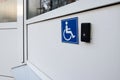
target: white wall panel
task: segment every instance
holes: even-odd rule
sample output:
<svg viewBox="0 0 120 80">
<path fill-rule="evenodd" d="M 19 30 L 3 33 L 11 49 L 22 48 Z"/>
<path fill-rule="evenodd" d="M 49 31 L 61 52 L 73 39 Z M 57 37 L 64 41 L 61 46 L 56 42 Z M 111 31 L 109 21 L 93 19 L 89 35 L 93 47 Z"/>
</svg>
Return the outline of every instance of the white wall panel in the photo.
<svg viewBox="0 0 120 80">
<path fill-rule="evenodd" d="M 41 70 L 51 77 L 54 80 L 120 80 L 120 41 L 120 21 L 120 9 L 120 5 L 115 5 L 117 6 L 113 6 L 105 8 L 90 11 L 69 16 L 59 18 L 51 20 L 38 23 L 33 23 L 35 24 L 28 25 L 28 61 L 29 61 L 35 65 Z M 61 42 L 61 20 L 64 19 L 71 18 L 74 17 L 78 17 L 79 19 L 79 36 L 80 38 L 81 24 L 81 23 L 86 22 L 90 22 L 92 25 L 92 38 L 91 43 L 84 43 L 80 41 L 80 39 L 79 38 L 80 44 L 78 45 L 70 44 Z"/>
<path fill-rule="evenodd" d="M 0 75 L 12 76 L 11 73 L 11 69 L 12 67 L 17 65 L 21 63 L 22 59 L 21 60 L 22 56 L 23 55 L 20 55 L 18 51 L 19 45 L 18 46 L 19 42 L 17 36 L 18 38 L 18 34 L 17 29 L 0 29 Z"/>
</svg>

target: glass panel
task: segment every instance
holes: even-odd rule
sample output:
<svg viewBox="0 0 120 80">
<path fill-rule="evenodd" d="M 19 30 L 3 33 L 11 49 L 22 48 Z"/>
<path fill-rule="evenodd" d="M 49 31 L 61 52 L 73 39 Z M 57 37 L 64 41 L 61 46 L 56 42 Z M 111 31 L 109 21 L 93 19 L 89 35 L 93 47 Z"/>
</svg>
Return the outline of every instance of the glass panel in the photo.
<svg viewBox="0 0 120 80">
<path fill-rule="evenodd" d="M 77 0 L 27 0 L 27 19 L 31 18 L 38 15 L 49 11 L 57 8 L 68 4 L 76 1 Z"/>
<path fill-rule="evenodd" d="M 40 12 L 40 0 L 29 0 L 27 1 L 28 3 L 27 7 L 28 5 L 28 18 L 34 17 L 35 16 L 39 14 Z"/>
<path fill-rule="evenodd" d="M 0 0 L 0 22 L 12 22 L 17 21 L 17 0 Z"/>
<path fill-rule="evenodd" d="M 51 4 L 52 9 L 53 9 L 57 8 L 59 4 L 59 0 L 52 0 L 52 6 Z"/>
</svg>

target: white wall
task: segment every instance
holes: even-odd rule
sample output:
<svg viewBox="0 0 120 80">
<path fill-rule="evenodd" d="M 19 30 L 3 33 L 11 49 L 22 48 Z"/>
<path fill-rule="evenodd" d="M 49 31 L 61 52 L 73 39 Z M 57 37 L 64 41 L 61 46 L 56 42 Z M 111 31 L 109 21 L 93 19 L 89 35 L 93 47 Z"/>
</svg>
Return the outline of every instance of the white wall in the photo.
<svg viewBox="0 0 120 80">
<path fill-rule="evenodd" d="M 12 75 L 10 73 L 11 67 L 15 66 L 17 63 L 18 65 L 18 63 L 20 59 L 21 58 L 15 56 L 19 56 L 17 50 L 18 46 L 17 45 L 18 42 L 16 36 L 17 38 L 17 30 L 15 29 L 7 29 L 9 30 L 4 29 L 2 30 L 0 30 L 0 64 L 1 62 L 0 67 L 0 75 L 10 75 L 8 76 Z"/>
<path fill-rule="evenodd" d="M 54 80 L 120 80 L 120 41 L 120 26 L 120 14 L 120 5 L 116 5 L 108 7 L 94 10 L 69 16 L 67 16 L 47 21 L 32 24 L 28 25 L 28 61 L 35 65 L 36 66 Z M 92 25 L 92 31 L 91 35 L 92 35 L 91 43 L 84 43 L 79 40 L 80 41 L 79 45 L 64 43 L 61 42 L 61 20 L 64 19 L 71 18 L 74 17 L 78 17 L 79 19 L 79 38 L 81 34 L 81 23 L 86 22 L 90 22 Z"/>
</svg>

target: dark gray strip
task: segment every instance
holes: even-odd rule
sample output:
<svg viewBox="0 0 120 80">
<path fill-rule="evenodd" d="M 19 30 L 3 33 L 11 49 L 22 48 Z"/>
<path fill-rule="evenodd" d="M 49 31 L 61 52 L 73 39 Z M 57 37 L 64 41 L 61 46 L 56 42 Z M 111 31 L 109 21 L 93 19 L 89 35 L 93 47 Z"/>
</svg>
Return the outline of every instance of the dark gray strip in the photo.
<svg viewBox="0 0 120 80">
<path fill-rule="evenodd" d="M 24 25 L 25 25 L 24 21 L 25 23 L 24 16 L 25 18 L 24 12 L 25 8 L 24 10 L 25 6 L 24 5 L 24 0 L 23 0 L 23 59 L 22 63 L 25 63 L 25 46 L 24 48 L 25 40 L 25 32 L 24 34 L 25 29 L 24 31 L 25 26 Z"/>
<path fill-rule="evenodd" d="M 26 66 L 28 64 L 24 64 L 17 66 L 12 68 L 12 69 L 19 68 L 19 67 Z"/>
<path fill-rule="evenodd" d="M 28 61 L 28 25 L 26 23 L 26 56 L 25 54 L 26 58 L 26 61 Z"/>
<path fill-rule="evenodd" d="M 19 28 L 0 28 L 0 30 L 10 30 L 17 29 Z"/>
<path fill-rule="evenodd" d="M 9 78 L 13 78 L 15 77 L 4 75 L 0 75 L 0 77 L 5 77 Z"/>
<path fill-rule="evenodd" d="M 34 24 L 37 23 L 46 21 L 51 20 L 62 17 L 68 16 L 80 13 L 86 12 L 98 9 L 107 7 L 116 5 L 120 4 L 120 0 L 119 2 L 117 2 L 105 5 L 93 8 L 85 10 L 72 13 L 59 16 L 47 19 L 35 22 L 31 23 L 28 23 L 28 25 Z"/>
</svg>

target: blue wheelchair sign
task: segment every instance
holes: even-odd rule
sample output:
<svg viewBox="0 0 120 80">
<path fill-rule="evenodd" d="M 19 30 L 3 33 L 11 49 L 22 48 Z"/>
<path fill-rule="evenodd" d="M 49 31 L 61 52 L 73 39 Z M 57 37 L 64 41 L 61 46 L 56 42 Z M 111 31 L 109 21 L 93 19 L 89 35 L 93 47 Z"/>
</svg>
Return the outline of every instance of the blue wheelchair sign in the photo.
<svg viewBox="0 0 120 80">
<path fill-rule="evenodd" d="M 76 18 L 73 18 L 61 20 L 61 28 L 62 42 L 77 44 L 79 44 L 78 33 L 78 17 L 74 17 Z"/>
</svg>

